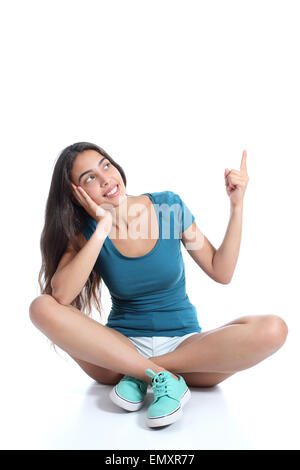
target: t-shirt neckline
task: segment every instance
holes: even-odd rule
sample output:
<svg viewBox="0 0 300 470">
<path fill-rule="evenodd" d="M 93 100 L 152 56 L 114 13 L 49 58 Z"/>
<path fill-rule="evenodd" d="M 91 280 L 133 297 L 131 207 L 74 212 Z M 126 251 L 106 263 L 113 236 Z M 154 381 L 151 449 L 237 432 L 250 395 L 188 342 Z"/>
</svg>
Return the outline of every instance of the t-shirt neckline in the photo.
<svg viewBox="0 0 300 470">
<path fill-rule="evenodd" d="M 129 257 L 125 255 L 122 254 L 116 247 L 109 237 L 110 236 L 105 237 L 115 254 L 124 259 L 129 260 L 139 260 L 143 259 L 152 255 L 158 250 L 161 240 L 161 229 L 160 218 L 156 208 L 156 204 L 152 193 L 144 193 L 141 195 L 147 195 L 150 199 L 153 205 L 154 205 L 155 211 L 157 217 L 159 228 L 159 236 L 155 245 L 152 250 L 144 255 L 137 257 Z"/>
</svg>

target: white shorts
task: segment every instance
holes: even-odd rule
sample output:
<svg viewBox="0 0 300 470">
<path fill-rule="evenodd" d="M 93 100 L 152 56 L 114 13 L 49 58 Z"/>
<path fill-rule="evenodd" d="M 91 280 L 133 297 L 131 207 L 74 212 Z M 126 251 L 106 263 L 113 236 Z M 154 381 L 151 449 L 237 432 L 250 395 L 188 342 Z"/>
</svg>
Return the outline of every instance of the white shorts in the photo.
<svg viewBox="0 0 300 470">
<path fill-rule="evenodd" d="M 176 349 L 179 344 L 187 338 L 193 335 L 198 334 L 198 332 L 194 332 L 181 336 L 161 337 L 157 336 L 149 337 L 127 337 L 135 346 L 140 354 L 147 358 L 162 355 L 170 352 Z"/>
</svg>

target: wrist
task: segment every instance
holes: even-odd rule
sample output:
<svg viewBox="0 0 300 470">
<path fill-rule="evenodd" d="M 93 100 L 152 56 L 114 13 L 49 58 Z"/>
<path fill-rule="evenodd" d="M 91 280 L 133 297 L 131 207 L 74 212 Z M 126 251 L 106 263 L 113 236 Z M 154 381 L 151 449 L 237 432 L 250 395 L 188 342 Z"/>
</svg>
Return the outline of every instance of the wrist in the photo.
<svg viewBox="0 0 300 470">
<path fill-rule="evenodd" d="M 104 240 L 107 236 L 109 234 L 110 230 L 106 230 L 108 229 L 108 225 L 107 227 L 105 223 L 104 225 L 102 220 L 101 222 L 98 222 L 96 227 L 95 231 L 98 235 L 98 237 Z"/>
<path fill-rule="evenodd" d="M 232 206 L 231 204 L 230 208 L 230 212 L 231 214 L 234 213 L 241 213 L 243 210 L 243 204 L 239 204 L 239 205 Z"/>
</svg>

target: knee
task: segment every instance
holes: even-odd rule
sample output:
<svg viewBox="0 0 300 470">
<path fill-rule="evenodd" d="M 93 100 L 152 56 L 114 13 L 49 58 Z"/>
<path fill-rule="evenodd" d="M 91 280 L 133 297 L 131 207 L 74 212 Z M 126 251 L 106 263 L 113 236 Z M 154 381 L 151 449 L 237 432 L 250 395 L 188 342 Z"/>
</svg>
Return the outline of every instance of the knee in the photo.
<svg viewBox="0 0 300 470">
<path fill-rule="evenodd" d="M 48 321 L 51 316 L 51 312 L 52 308 L 57 301 L 50 295 L 46 294 L 42 294 L 34 299 L 31 303 L 29 307 L 29 317 L 33 324 L 39 325 Z"/>
<path fill-rule="evenodd" d="M 258 337 L 262 346 L 269 350 L 275 350 L 281 347 L 285 343 L 287 336 L 288 332 L 288 328 L 286 322 L 279 316 L 270 314 L 268 315 L 264 315 L 259 323 L 258 328 Z"/>
</svg>

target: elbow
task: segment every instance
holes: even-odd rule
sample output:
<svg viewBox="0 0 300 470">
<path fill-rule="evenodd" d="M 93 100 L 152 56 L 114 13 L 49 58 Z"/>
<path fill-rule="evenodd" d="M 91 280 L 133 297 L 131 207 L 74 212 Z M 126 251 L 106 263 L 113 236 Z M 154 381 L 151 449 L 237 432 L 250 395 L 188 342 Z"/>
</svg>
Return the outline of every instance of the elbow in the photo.
<svg viewBox="0 0 300 470">
<path fill-rule="evenodd" d="M 51 294 L 54 299 L 60 304 L 64 304 L 63 303 L 60 297 L 54 292 L 51 293 L 53 294 Z"/>
<path fill-rule="evenodd" d="M 218 276 L 214 271 L 211 275 L 211 277 L 216 283 L 223 284 L 229 284 L 231 281 L 232 277 L 226 277 L 228 278 Z"/>
<path fill-rule="evenodd" d="M 69 305 L 70 303 L 71 302 L 67 302 L 64 295 L 60 292 L 59 293 L 59 289 L 55 288 L 54 282 L 52 277 L 51 284 L 52 291 L 51 295 L 59 304 L 64 305 Z"/>
<path fill-rule="evenodd" d="M 58 303 L 64 306 L 68 306 L 72 303 L 71 302 L 64 300 L 60 298 L 55 297 L 53 296 Z"/>
<path fill-rule="evenodd" d="M 231 282 L 231 278 L 224 278 L 220 279 L 218 278 L 213 279 L 218 283 L 223 284 L 225 285 L 230 283 Z"/>
<path fill-rule="evenodd" d="M 65 298 L 54 291 L 56 290 L 52 289 L 52 296 L 59 304 L 64 305 L 69 305 L 70 303 L 71 302 L 67 302 L 66 299 L 63 299 Z"/>
<path fill-rule="evenodd" d="M 231 278 L 227 279 L 224 279 L 218 282 L 225 285 L 230 283 L 231 282 Z"/>
</svg>

